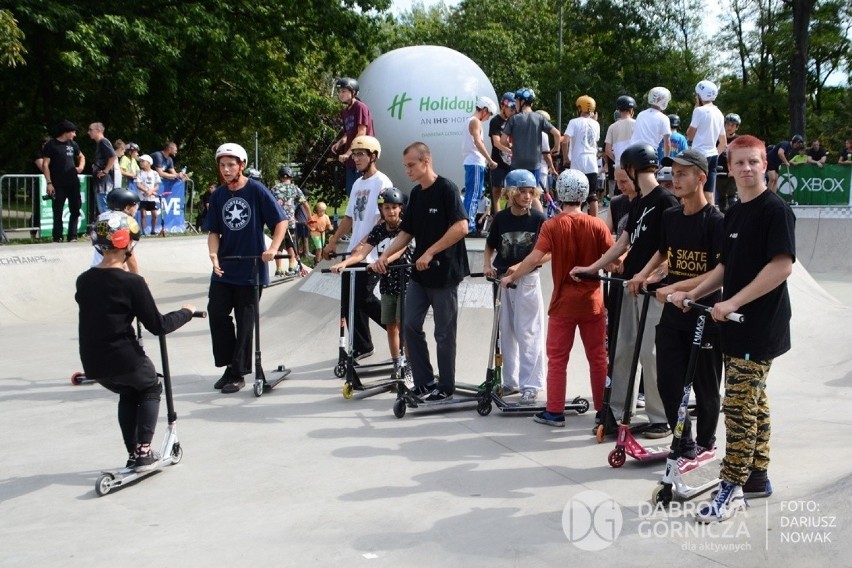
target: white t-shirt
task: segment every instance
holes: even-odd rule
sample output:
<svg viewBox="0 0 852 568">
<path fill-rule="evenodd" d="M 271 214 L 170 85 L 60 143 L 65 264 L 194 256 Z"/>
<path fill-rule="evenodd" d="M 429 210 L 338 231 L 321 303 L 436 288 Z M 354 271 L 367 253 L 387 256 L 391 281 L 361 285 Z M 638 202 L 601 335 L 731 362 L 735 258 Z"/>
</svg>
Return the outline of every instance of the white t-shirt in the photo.
<svg viewBox="0 0 852 568">
<path fill-rule="evenodd" d="M 474 140 L 469 130 L 472 122 L 475 121 L 479 122 L 479 119 L 475 116 L 471 116 L 468 122 L 468 128 L 463 137 L 463 165 L 476 165 L 484 167 L 487 163 L 485 158 L 476 147 Z M 484 129 L 480 123 L 480 133 L 479 140 L 484 143 Z"/>
<path fill-rule="evenodd" d="M 159 175 L 155 170 L 151 169 L 147 171 L 139 169 L 136 179 L 137 188 L 141 201 L 157 201 L 157 196 L 150 196 L 145 193 L 139 188 L 140 184 L 143 184 L 147 187 L 155 187 L 161 183 L 161 179 Z"/>
<path fill-rule="evenodd" d="M 700 152 L 706 157 L 710 157 L 718 155 L 716 145 L 721 134 L 725 132 L 724 127 L 724 117 L 720 110 L 714 105 L 709 103 L 695 108 L 692 115 L 690 126 L 696 129 L 692 143 L 692 148 Z"/>
<path fill-rule="evenodd" d="M 614 154 L 615 167 L 620 169 L 620 157 L 624 150 L 630 145 L 636 121 L 633 117 L 623 118 L 610 125 L 606 134 L 605 143 L 610 144 Z"/>
<path fill-rule="evenodd" d="M 370 232 L 380 219 L 380 214 L 377 202 L 378 197 L 383 190 L 394 186 L 391 181 L 383 172 L 377 172 L 368 179 L 359 178 L 354 182 L 345 214 L 352 219 L 352 236 L 346 251 L 350 252 L 367 237 Z M 378 259 L 378 254 L 375 246 L 365 261 L 371 263 Z"/>
<path fill-rule="evenodd" d="M 598 173 L 597 154 L 598 142 L 600 138 L 600 126 L 598 122 L 588 117 L 578 117 L 570 120 L 564 134 L 570 138 L 569 153 L 570 167 L 585 174 Z"/>
<path fill-rule="evenodd" d="M 671 135 L 670 123 L 667 115 L 654 108 L 648 108 L 638 114 L 635 123 L 633 134 L 629 145 L 640 143 L 646 143 L 657 149 L 665 134 L 666 135 Z"/>
<path fill-rule="evenodd" d="M 544 157 L 547 152 L 548 154 L 551 150 L 548 134 L 542 132 L 542 141 L 541 146 L 542 156 L 540 164 L 540 177 L 548 176 L 548 165 Z"/>
</svg>

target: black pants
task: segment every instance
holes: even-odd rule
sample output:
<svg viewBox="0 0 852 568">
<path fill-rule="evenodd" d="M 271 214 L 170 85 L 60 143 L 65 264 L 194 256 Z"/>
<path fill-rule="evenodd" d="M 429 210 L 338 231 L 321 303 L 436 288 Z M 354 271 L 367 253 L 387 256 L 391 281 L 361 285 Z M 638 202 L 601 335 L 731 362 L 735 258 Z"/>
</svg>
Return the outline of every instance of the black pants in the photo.
<svg viewBox="0 0 852 568">
<path fill-rule="evenodd" d="M 119 394 L 118 413 L 118 420 L 126 448 L 129 453 L 133 453 L 136 449 L 137 444 L 151 444 L 154 435 L 158 416 L 162 386 L 157 377 L 153 363 L 147 357 L 142 364 L 132 372 L 124 375 L 95 379 L 103 386 L 113 392 Z"/>
<path fill-rule="evenodd" d="M 79 186 L 75 186 L 66 188 L 61 185 L 54 185 L 55 193 L 52 204 L 53 216 L 53 222 L 52 237 L 54 241 L 61 241 L 63 234 L 63 220 L 62 220 L 64 204 L 67 198 L 70 213 L 67 237 L 69 241 L 77 238 L 77 229 L 79 221 L 82 204 L 82 200 Z"/>
<path fill-rule="evenodd" d="M 359 271 L 355 273 L 355 307 L 354 322 L 349 322 L 349 329 L 352 334 L 354 351 L 358 353 L 366 353 L 374 350 L 369 324 L 370 318 L 382 327 L 381 318 L 381 302 L 374 294 L 374 290 L 382 276 L 371 272 Z M 341 282 L 341 317 L 348 320 L 349 308 L 349 301 L 350 279 L 351 272 L 343 272 Z M 365 266 L 363 263 L 356 266 Z"/>
<path fill-rule="evenodd" d="M 720 414 L 720 387 L 722 367 L 722 356 L 718 335 L 705 333 L 703 338 L 692 386 L 695 393 L 697 418 L 696 436 L 693 442 L 691 420 L 687 417 L 682 435 L 681 450 L 690 449 L 695 443 L 705 448 L 711 448 L 715 443 L 715 434 Z M 683 395 L 684 386 L 688 380 L 687 370 L 694 330 L 680 330 L 658 325 L 656 331 L 657 385 L 669 425 L 673 430 L 677 422 L 678 411 Z"/>
<path fill-rule="evenodd" d="M 222 283 L 212 282 L 208 293 L 208 317 L 211 334 L 214 363 L 217 367 L 230 366 L 236 374 L 245 375 L 252 372 L 252 342 L 256 314 L 255 305 L 255 291 L 253 286 L 238 286 Z"/>
</svg>

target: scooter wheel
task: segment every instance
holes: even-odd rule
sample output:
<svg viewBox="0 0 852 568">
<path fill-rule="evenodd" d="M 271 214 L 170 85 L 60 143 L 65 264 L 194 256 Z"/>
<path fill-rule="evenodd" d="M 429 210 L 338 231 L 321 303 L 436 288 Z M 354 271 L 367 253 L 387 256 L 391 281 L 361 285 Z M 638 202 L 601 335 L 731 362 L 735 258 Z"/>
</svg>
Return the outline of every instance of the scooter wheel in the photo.
<svg viewBox="0 0 852 568">
<path fill-rule="evenodd" d="M 614 468 L 620 468 L 625 464 L 626 460 L 626 453 L 624 448 L 615 448 L 609 453 L 608 460 L 609 465 Z"/>
<path fill-rule="evenodd" d="M 491 413 L 492 409 L 492 405 L 490 401 L 486 401 L 478 403 L 477 407 L 477 411 L 479 415 L 483 416 L 487 416 Z"/>
<path fill-rule="evenodd" d="M 590 405 L 587 399 L 577 396 L 571 403 L 580 407 L 576 409 L 577 414 L 582 414 L 586 413 L 589 409 Z"/>
<path fill-rule="evenodd" d="M 266 384 L 262 381 L 255 381 L 254 384 L 253 388 L 255 396 L 258 397 L 262 396 L 264 389 L 264 385 Z"/>
<path fill-rule="evenodd" d="M 72 385 L 80 385 L 84 383 L 86 379 L 85 373 L 81 372 L 75 372 L 70 378 Z"/>
<path fill-rule="evenodd" d="M 334 367 L 334 375 L 338 378 L 344 378 L 346 375 L 346 366 L 342 363 L 340 363 Z"/>
<path fill-rule="evenodd" d="M 183 451 L 180 443 L 176 442 L 172 449 L 172 465 L 178 464 L 182 459 L 183 455 Z"/>
<path fill-rule="evenodd" d="M 668 507 L 673 499 L 673 496 L 671 488 L 666 488 L 663 484 L 659 484 L 653 489 L 651 496 L 651 503 L 655 505 L 661 505 L 664 507 Z"/>
<path fill-rule="evenodd" d="M 399 419 L 404 418 L 406 411 L 406 405 L 404 399 L 396 399 L 393 405 L 393 412 L 395 417 Z"/>
<path fill-rule="evenodd" d="M 114 478 L 113 474 L 102 474 L 98 479 L 95 485 L 95 489 L 96 493 L 100 496 L 104 496 L 110 492 L 113 486 Z"/>
<path fill-rule="evenodd" d="M 353 396 L 353 389 L 354 391 L 352 384 L 347 382 L 343 385 L 342 392 L 343 397 L 348 400 L 352 398 Z"/>
</svg>

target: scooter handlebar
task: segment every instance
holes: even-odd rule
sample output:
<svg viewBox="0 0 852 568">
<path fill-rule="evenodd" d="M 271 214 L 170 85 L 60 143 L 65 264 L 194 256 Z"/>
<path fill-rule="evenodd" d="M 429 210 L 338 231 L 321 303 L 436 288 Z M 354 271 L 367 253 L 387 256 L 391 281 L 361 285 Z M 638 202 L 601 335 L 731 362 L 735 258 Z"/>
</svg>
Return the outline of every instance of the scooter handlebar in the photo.
<svg viewBox="0 0 852 568">
<path fill-rule="evenodd" d="M 193 318 L 207 318 L 207 312 L 205 311 L 194 311 L 192 315 Z"/>
<path fill-rule="evenodd" d="M 229 260 L 227 261 L 236 260 L 253 260 L 262 259 L 262 256 L 258 255 L 234 255 L 232 256 L 226 256 L 221 258 L 220 260 Z M 283 254 L 277 254 L 272 258 L 277 259 L 285 259 L 290 257 L 290 255 L 282 253 Z"/>
<path fill-rule="evenodd" d="M 402 263 L 404 264 L 390 265 L 386 266 L 388 270 L 397 270 L 401 269 L 412 268 L 417 265 L 414 263 Z M 368 271 L 368 266 L 363 266 L 361 267 L 348 267 L 344 268 L 339 272 L 359 272 Z M 440 261 L 436 260 L 432 260 L 429 265 L 431 267 L 435 267 L 440 266 Z M 330 273 L 332 272 L 330 268 L 323 268 L 320 273 Z"/>
<path fill-rule="evenodd" d="M 684 306 L 701 310 L 709 314 L 712 311 L 713 307 L 700 304 L 688 299 L 684 299 Z M 727 320 L 739 323 L 743 323 L 745 319 L 744 315 L 736 312 L 731 312 L 726 317 Z M 666 302 L 671 303 L 672 299 L 672 294 L 669 294 L 666 298 Z"/>
<path fill-rule="evenodd" d="M 606 276 L 599 273 L 594 274 L 584 273 L 577 273 L 573 275 L 579 279 L 584 280 L 592 280 L 608 282 L 618 283 L 625 287 L 626 287 L 629 281 L 628 279 Z"/>
</svg>

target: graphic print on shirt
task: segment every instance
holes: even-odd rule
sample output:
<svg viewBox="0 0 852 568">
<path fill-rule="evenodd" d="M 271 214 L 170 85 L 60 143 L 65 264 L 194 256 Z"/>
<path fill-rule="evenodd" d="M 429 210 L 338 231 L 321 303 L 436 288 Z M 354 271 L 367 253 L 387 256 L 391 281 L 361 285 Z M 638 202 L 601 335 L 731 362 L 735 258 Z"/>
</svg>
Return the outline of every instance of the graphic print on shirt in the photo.
<svg viewBox="0 0 852 568">
<path fill-rule="evenodd" d="M 356 197 L 355 205 L 354 210 L 354 219 L 358 221 L 363 221 L 365 218 L 365 212 L 368 199 L 368 193 L 359 193 Z"/>
<path fill-rule="evenodd" d="M 523 258 L 527 256 L 532 250 L 534 246 L 535 233 L 524 231 L 519 231 L 515 232 L 508 232 L 501 235 L 501 249 L 500 253 L 503 259 Z"/>
<path fill-rule="evenodd" d="M 230 230 L 237 231 L 243 229 L 248 223 L 251 217 L 251 210 L 250 206 L 246 200 L 240 197 L 231 197 L 225 204 L 223 208 L 223 222 Z"/>
<path fill-rule="evenodd" d="M 650 214 L 657 207 L 653 207 L 649 208 L 645 208 L 643 212 L 638 221 L 634 230 L 630 236 L 630 240 L 631 246 L 638 239 L 642 231 L 647 230 L 647 225 L 643 225 L 644 218 Z"/>
</svg>

